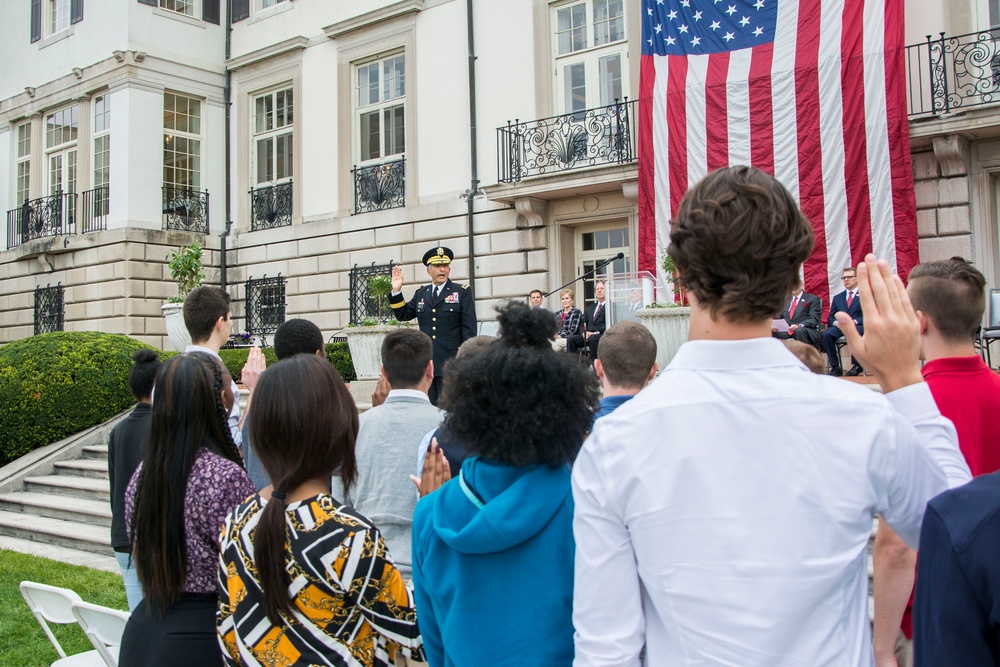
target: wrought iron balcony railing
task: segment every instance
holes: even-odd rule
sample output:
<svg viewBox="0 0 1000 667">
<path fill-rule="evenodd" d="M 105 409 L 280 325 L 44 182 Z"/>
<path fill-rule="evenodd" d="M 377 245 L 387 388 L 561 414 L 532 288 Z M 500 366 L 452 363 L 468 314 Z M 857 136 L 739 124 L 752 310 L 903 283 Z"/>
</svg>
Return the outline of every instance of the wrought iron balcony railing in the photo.
<svg viewBox="0 0 1000 667">
<path fill-rule="evenodd" d="M 82 193 L 82 233 L 88 233 L 107 229 L 107 222 L 110 202 L 109 195 L 109 186 L 104 185 Z"/>
<path fill-rule="evenodd" d="M 389 292 L 385 289 L 378 289 L 380 283 L 384 285 L 391 282 L 393 262 L 385 265 L 355 266 L 349 271 L 349 290 L 350 324 L 359 324 L 370 322 L 385 324 L 392 316 L 392 309 L 388 302 Z"/>
<path fill-rule="evenodd" d="M 405 206 L 405 157 L 396 160 L 379 164 L 352 168 L 354 187 L 354 214 L 363 213 Z"/>
<path fill-rule="evenodd" d="M 36 286 L 34 294 L 34 335 L 64 330 L 64 288 L 60 283 L 56 286 L 48 285 L 44 287 Z"/>
<path fill-rule="evenodd" d="M 58 192 L 49 196 L 26 201 L 20 207 L 7 211 L 7 248 L 10 249 L 34 239 L 65 234 L 75 234 L 75 226 L 77 194 Z"/>
<path fill-rule="evenodd" d="M 522 123 L 517 119 L 498 129 L 498 181 L 508 183 L 515 183 L 528 176 L 547 174 L 609 164 L 621 164 L 634 161 L 637 157 L 634 131 L 636 127 L 636 102 L 626 99 L 611 105 Z"/>
<path fill-rule="evenodd" d="M 908 104 L 910 117 L 928 114 L 939 115 L 978 106 L 1000 102 L 1000 31 L 987 30 L 948 38 L 943 31 L 937 38 L 927 35 L 927 42 L 906 46 L 906 60 L 908 83 Z"/>
<path fill-rule="evenodd" d="M 189 188 L 166 186 L 162 187 L 163 195 L 163 223 L 164 229 L 186 231 L 198 233 L 209 233 L 209 193 L 206 189 L 203 193 Z"/>
<path fill-rule="evenodd" d="M 260 279 L 249 278 L 245 283 L 246 297 L 246 333 L 259 336 L 263 339 L 263 334 L 273 334 L 285 320 L 285 311 L 286 279 L 279 274 L 275 277 L 269 279 L 266 275 Z"/>
<path fill-rule="evenodd" d="M 251 199 L 251 210 L 250 229 L 253 231 L 291 225 L 292 217 L 292 195 L 293 191 L 292 180 L 287 182 L 258 188 L 252 188 L 249 192 Z"/>
</svg>

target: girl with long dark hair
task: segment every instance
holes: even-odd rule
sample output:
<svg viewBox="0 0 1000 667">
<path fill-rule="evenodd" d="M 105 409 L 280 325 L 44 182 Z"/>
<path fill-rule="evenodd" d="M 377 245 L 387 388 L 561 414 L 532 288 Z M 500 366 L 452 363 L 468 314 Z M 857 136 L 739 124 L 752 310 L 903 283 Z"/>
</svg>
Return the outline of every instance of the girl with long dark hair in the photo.
<svg viewBox="0 0 1000 667">
<path fill-rule="evenodd" d="M 375 667 L 389 666 L 401 647 L 415 660 L 423 657 L 412 597 L 389 556 L 380 532 L 369 520 L 331 496 L 330 477 L 336 473 L 346 491 L 357 477 L 354 449 L 358 426 L 357 409 L 344 383 L 328 362 L 314 355 L 299 355 L 280 361 L 259 378 L 248 428 L 254 448 L 273 484 L 242 503 L 226 518 L 219 571 L 220 611 L 218 627 L 227 665 L 359 665 Z"/>
<path fill-rule="evenodd" d="M 126 516 L 133 547 L 133 557 L 144 596 L 128 622 L 121 647 L 120 664 L 124 667 L 221 666 L 222 659 L 215 633 L 215 615 L 217 608 L 216 570 L 218 566 L 219 535 L 226 513 L 255 491 L 243 469 L 226 421 L 234 399 L 227 370 L 209 355 L 194 353 L 175 356 L 164 363 L 156 377 L 147 454 L 133 476 L 126 493 Z"/>
</svg>

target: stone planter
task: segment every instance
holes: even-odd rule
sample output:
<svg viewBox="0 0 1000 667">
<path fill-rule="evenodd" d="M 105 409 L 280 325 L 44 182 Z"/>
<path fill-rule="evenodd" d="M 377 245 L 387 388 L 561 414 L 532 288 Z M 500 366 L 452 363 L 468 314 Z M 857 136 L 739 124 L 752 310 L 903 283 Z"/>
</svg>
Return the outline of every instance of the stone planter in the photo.
<svg viewBox="0 0 1000 667">
<path fill-rule="evenodd" d="M 377 380 L 380 374 L 381 362 L 381 347 L 383 340 L 388 333 L 399 328 L 397 326 L 379 325 L 377 326 L 366 326 L 348 327 L 344 332 L 348 342 L 356 375 L 358 380 Z"/>
<path fill-rule="evenodd" d="M 650 331 L 657 343 L 657 361 L 661 370 L 667 366 L 683 343 L 688 341 L 691 307 L 673 307 L 671 308 L 647 308 L 636 311 L 636 315 L 644 326 Z"/>
<path fill-rule="evenodd" d="M 191 342 L 191 338 L 183 319 L 183 303 L 167 303 L 161 307 L 165 319 L 167 334 L 171 344 L 177 352 L 182 353 Z"/>
</svg>

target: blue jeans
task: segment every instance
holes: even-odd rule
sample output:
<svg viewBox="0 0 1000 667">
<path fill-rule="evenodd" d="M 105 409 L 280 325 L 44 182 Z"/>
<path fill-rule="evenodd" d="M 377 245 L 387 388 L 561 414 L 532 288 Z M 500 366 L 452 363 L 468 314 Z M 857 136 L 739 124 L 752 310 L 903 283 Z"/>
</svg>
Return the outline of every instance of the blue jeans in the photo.
<svg viewBox="0 0 1000 667">
<path fill-rule="evenodd" d="M 116 559 L 119 565 L 122 575 L 130 613 L 134 611 L 143 597 L 142 590 L 135 568 L 135 564 L 129 553 L 121 552 L 115 552 Z"/>
</svg>

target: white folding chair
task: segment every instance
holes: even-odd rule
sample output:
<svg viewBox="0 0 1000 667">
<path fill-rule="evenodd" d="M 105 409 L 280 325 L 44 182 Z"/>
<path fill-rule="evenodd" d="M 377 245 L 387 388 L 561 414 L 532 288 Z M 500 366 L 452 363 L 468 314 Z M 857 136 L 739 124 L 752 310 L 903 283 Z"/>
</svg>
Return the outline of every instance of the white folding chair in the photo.
<svg viewBox="0 0 1000 667">
<path fill-rule="evenodd" d="M 125 627 L 129 618 L 129 613 L 85 602 L 73 602 L 72 607 L 72 612 L 93 646 L 101 656 L 108 667 L 117 667 L 119 651 Z"/>
<path fill-rule="evenodd" d="M 27 605 L 34 615 L 57 652 L 60 658 L 52 663 L 52 667 L 105 667 L 106 663 L 97 650 L 67 656 L 65 652 L 52 632 L 48 624 L 76 624 L 77 620 L 72 611 L 73 602 L 82 602 L 81 597 L 72 590 L 25 581 L 20 583 L 20 591 Z"/>
</svg>

